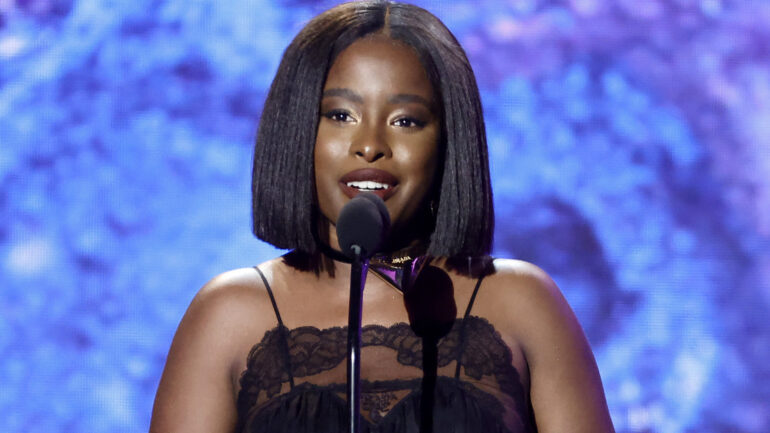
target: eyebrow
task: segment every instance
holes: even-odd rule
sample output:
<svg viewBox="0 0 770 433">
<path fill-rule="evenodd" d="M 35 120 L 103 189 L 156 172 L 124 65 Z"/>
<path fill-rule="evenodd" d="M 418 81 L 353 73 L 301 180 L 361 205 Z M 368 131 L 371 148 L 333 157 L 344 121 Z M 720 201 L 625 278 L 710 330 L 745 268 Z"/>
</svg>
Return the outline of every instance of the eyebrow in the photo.
<svg viewBox="0 0 770 433">
<path fill-rule="evenodd" d="M 329 97 L 341 97 L 352 101 L 361 104 L 363 103 L 363 97 L 350 89 L 346 88 L 334 88 L 323 91 L 322 98 Z"/>
<path fill-rule="evenodd" d="M 345 88 L 332 88 L 324 91 L 321 98 L 330 97 L 341 97 L 356 103 L 363 104 L 363 97 L 351 89 Z M 405 103 L 416 103 L 424 105 L 429 109 L 433 109 L 433 105 L 430 101 L 423 97 L 415 94 L 397 94 L 392 96 L 388 99 L 388 103 L 392 104 Z"/>
<path fill-rule="evenodd" d="M 425 98 L 421 96 L 414 94 L 398 94 L 389 98 L 388 102 L 392 104 L 405 103 L 418 103 L 423 105 L 432 110 L 433 108 L 433 104 Z"/>
</svg>

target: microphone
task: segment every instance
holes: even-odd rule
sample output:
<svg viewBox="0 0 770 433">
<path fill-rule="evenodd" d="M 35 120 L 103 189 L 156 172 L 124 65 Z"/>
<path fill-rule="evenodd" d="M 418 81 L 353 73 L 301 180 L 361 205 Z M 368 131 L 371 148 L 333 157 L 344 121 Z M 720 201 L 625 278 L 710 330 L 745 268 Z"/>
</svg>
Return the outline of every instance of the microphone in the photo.
<svg viewBox="0 0 770 433">
<path fill-rule="evenodd" d="M 369 192 L 359 194 L 348 202 L 342 209 L 336 223 L 337 237 L 342 252 L 352 259 L 355 254 L 357 248 L 362 259 L 370 258 L 381 245 L 390 227 L 390 216 L 383 200 L 378 196 Z"/>
<path fill-rule="evenodd" d="M 381 245 L 390 227 L 390 217 L 383 200 L 373 193 L 360 193 L 348 202 L 342 209 L 336 223 L 337 236 L 341 251 L 352 259 L 351 266 L 350 295 L 348 315 L 347 364 L 347 386 L 346 393 L 348 402 L 347 413 L 350 433 L 360 433 L 360 358 L 362 307 L 362 297 L 369 259 Z"/>
</svg>

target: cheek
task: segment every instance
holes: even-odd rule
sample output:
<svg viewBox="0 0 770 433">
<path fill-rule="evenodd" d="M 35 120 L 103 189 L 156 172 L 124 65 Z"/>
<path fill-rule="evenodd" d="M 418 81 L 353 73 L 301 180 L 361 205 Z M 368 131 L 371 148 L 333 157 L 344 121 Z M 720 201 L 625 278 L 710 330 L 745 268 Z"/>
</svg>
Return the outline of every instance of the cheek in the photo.
<svg viewBox="0 0 770 433">
<path fill-rule="evenodd" d="M 428 141 L 427 143 L 424 141 L 419 143 L 414 143 L 405 150 L 401 156 L 403 162 L 404 172 L 413 174 L 410 177 L 410 184 L 408 196 L 410 197 L 409 203 L 406 205 L 409 210 L 413 210 L 423 204 L 427 197 L 431 192 L 437 180 L 436 177 L 439 170 L 439 161 L 440 157 L 438 147 L 434 142 Z"/>
<path fill-rule="evenodd" d="M 418 187 L 421 190 L 430 190 L 434 182 L 440 160 L 439 147 L 437 143 L 437 139 L 433 139 L 426 143 L 421 143 L 417 146 L 412 147 L 412 149 L 406 157 L 406 161 L 408 161 L 420 184 Z"/>
<path fill-rule="evenodd" d="M 424 165 L 424 170 L 426 179 L 426 183 L 432 184 L 436 175 L 438 168 L 440 158 L 438 150 L 435 147 L 427 156 Z"/>
<path fill-rule="evenodd" d="M 347 154 L 348 147 L 348 137 L 333 130 L 335 128 L 327 126 L 322 122 L 319 126 L 316 136 L 316 140 L 314 148 L 314 161 L 317 163 L 328 164 L 336 162 Z"/>
<path fill-rule="evenodd" d="M 342 202 L 341 192 L 337 184 L 337 180 L 339 177 L 338 168 L 338 164 L 342 156 L 340 152 L 341 147 L 327 137 L 323 132 L 322 128 L 319 128 L 314 149 L 314 176 L 317 202 L 322 215 L 332 222 L 336 220 L 336 217 L 343 203 Z"/>
</svg>

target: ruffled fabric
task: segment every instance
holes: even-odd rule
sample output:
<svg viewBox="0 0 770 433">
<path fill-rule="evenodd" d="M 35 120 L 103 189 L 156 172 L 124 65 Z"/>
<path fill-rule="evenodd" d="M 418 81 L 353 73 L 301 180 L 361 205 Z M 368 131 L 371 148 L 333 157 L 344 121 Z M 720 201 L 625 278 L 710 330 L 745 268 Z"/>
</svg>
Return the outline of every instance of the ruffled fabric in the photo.
<svg viewBox="0 0 770 433">
<path fill-rule="evenodd" d="M 239 432 L 260 433 L 347 432 L 345 384 L 317 385 L 336 381 L 323 378 L 346 363 L 346 327 L 320 329 L 308 326 L 292 329 L 279 326 L 267 332 L 261 341 L 252 348 L 240 381 L 241 389 L 238 396 Z M 521 384 L 519 372 L 513 367 L 511 352 L 493 326 L 483 318 L 471 316 L 455 321 L 450 332 L 437 343 L 437 363 L 440 370 L 435 387 L 433 409 L 434 433 L 504 432 L 514 433 L 535 431 L 527 390 Z M 369 325 L 362 328 L 362 350 L 375 350 L 384 363 L 381 371 L 390 372 L 391 380 L 369 381 L 362 376 L 362 426 L 364 432 L 419 433 L 421 393 L 421 378 L 414 375 L 422 369 L 422 341 L 405 322 L 389 326 Z"/>
<path fill-rule="evenodd" d="M 347 430 L 346 415 L 346 401 L 338 395 L 345 390 L 338 386 L 323 387 L 305 383 L 278 397 L 252 414 L 244 421 L 241 432 L 246 433 L 339 433 Z M 520 429 L 510 430 L 502 422 L 502 407 L 493 397 L 479 398 L 478 391 L 471 390 L 468 385 L 451 378 L 439 377 L 435 387 L 434 422 L 434 431 L 444 433 L 515 433 L 529 431 L 522 425 Z M 374 423 L 362 418 L 362 432 L 367 433 L 419 433 L 419 428 L 421 392 L 418 388 L 400 401 L 379 422 Z"/>
</svg>

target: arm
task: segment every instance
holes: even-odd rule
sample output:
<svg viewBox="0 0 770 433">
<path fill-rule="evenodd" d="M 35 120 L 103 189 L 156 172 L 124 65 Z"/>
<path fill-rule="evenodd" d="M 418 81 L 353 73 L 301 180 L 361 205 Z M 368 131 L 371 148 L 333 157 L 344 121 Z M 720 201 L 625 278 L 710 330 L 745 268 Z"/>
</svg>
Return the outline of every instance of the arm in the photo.
<svg viewBox="0 0 770 433">
<path fill-rule="evenodd" d="M 597 366 L 592 352 L 580 324 L 558 288 L 547 274 L 533 265 L 523 262 L 509 261 L 502 265 L 504 278 L 516 286 L 515 305 L 509 304 L 516 319 L 517 338 L 520 342 L 530 370 L 530 396 L 539 433 L 560 432 L 584 433 L 614 432 Z"/>
<path fill-rule="evenodd" d="M 237 418 L 233 374 L 235 363 L 250 335 L 249 328 L 253 331 L 255 298 L 257 293 L 255 280 L 248 270 L 239 270 L 226 273 L 214 279 L 201 289 L 190 305 L 179 326 L 171 346 L 155 399 L 150 429 L 150 433 L 193 432 L 230 432 L 234 430 Z"/>
</svg>

